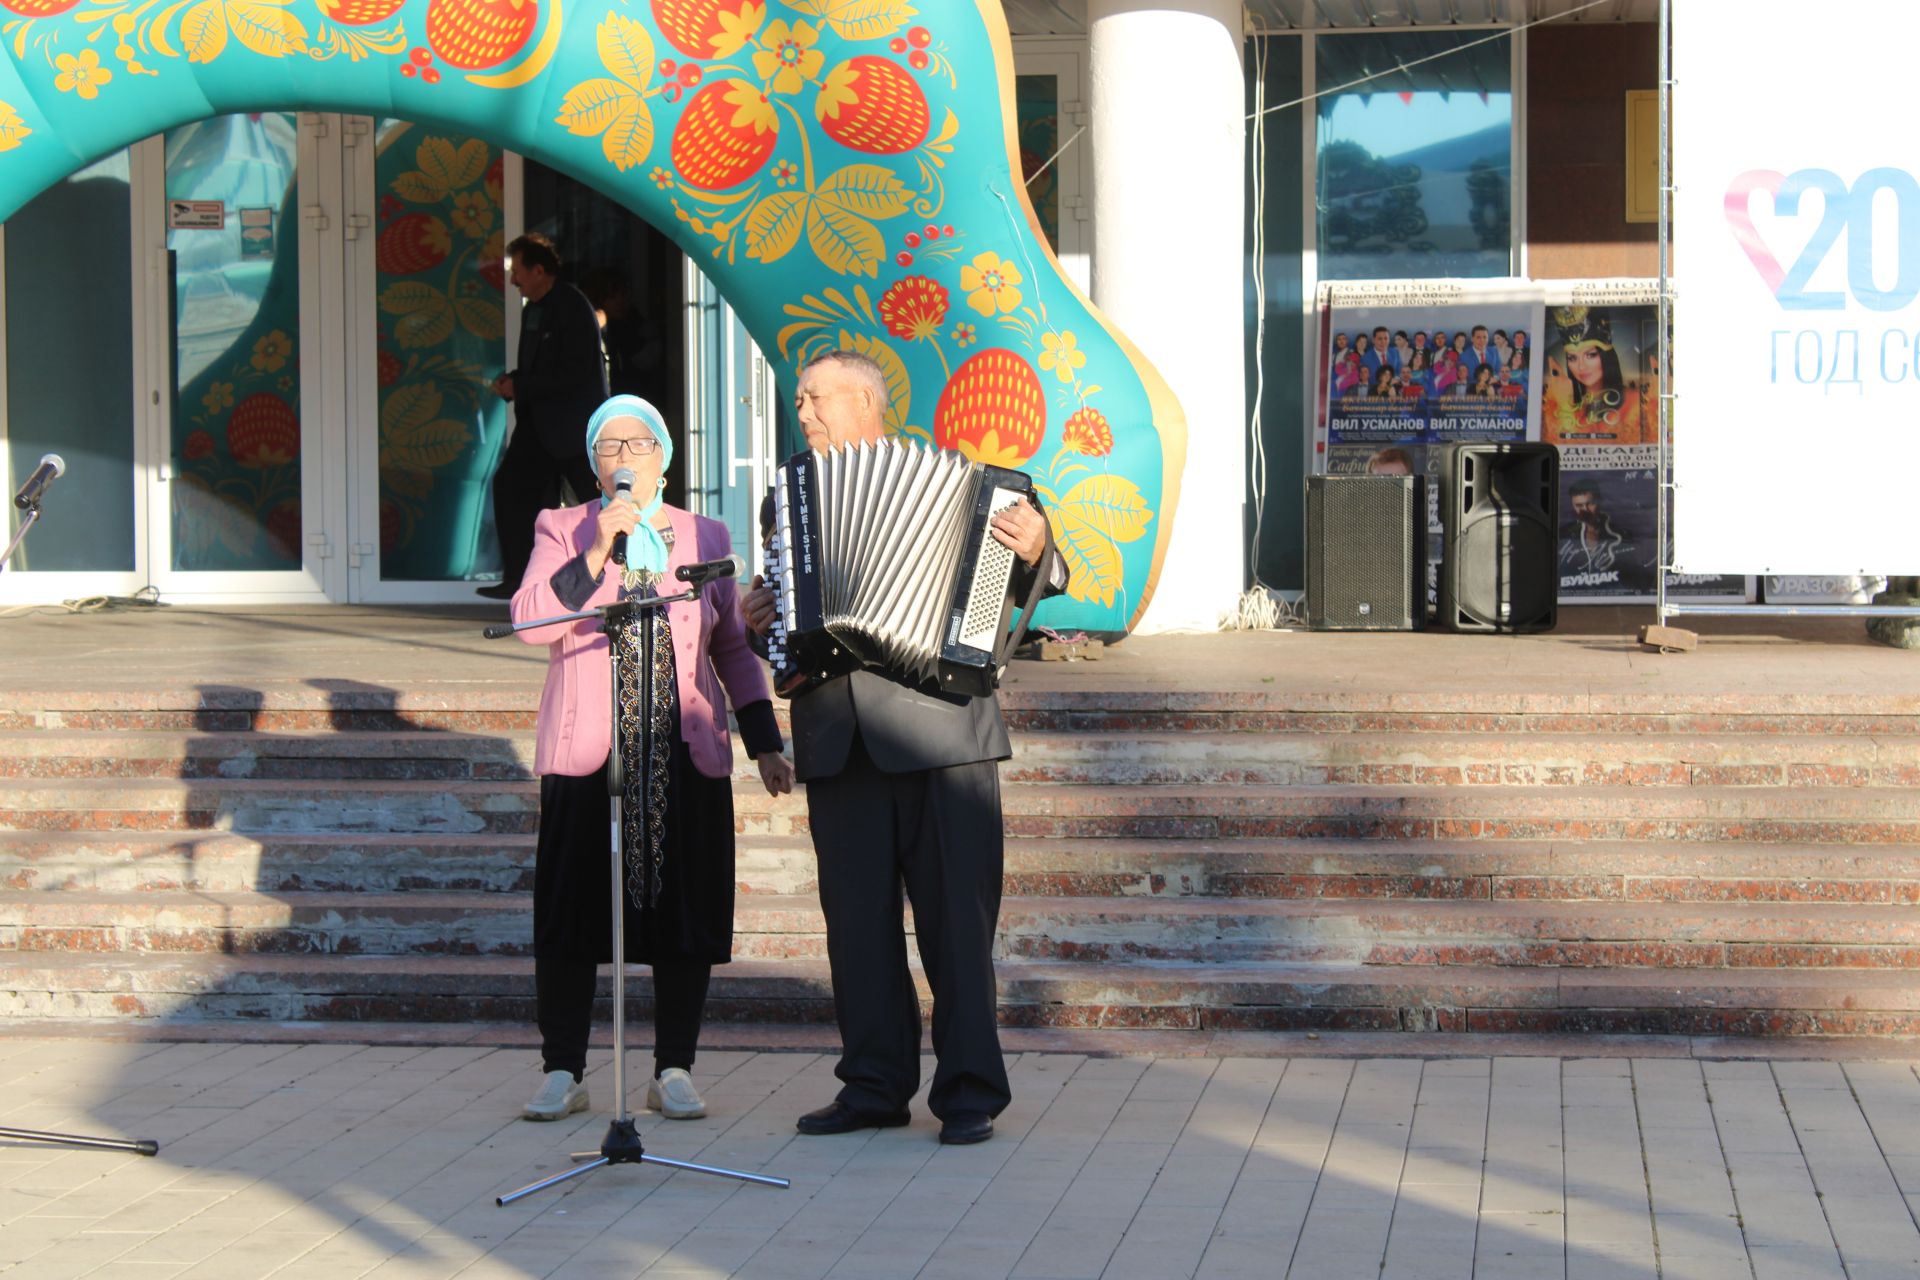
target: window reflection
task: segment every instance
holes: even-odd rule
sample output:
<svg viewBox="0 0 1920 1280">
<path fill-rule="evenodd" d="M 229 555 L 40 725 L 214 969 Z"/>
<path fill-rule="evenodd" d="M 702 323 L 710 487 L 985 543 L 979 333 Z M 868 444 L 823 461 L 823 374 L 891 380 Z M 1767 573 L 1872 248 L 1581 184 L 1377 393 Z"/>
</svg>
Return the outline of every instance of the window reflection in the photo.
<svg viewBox="0 0 1920 1280">
<path fill-rule="evenodd" d="M 1317 133 L 1319 277 L 1326 279 L 1505 276 L 1511 273 L 1511 70 L 1506 40 L 1460 48 L 1485 38 L 1486 33 L 1394 33 L 1323 37 L 1316 44 L 1318 129 Z M 1455 48 L 1460 50 L 1418 65 L 1407 65 Z"/>
</svg>

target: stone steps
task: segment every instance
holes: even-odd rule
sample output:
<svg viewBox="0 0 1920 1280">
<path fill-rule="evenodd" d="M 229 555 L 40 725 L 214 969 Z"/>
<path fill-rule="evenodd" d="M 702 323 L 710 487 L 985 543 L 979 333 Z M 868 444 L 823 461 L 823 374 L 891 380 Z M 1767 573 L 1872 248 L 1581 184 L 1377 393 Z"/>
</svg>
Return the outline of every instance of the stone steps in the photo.
<svg viewBox="0 0 1920 1280">
<path fill-rule="evenodd" d="M 1224 839 L 1722 841 L 1869 845 L 1920 844 L 1920 810 L 1905 787 L 1780 788 L 1711 786 L 1681 787 L 1210 786 L 1106 788 L 1050 784 L 1011 784 L 1003 789 L 1005 828 L 1010 837 L 1057 839 L 1095 838 Z M 33 831 L 93 830 L 497 834 L 528 833 L 537 828 L 538 784 L 531 781 L 228 779 L 14 779 L 0 782 L 0 828 Z M 806 831 L 804 795 L 773 797 L 744 784 L 735 790 L 736 829 L 747 835 L 790 835 Z"/>
<path fill-rule="evenodd" d="M 1527 899 L 1620 901 L 1920 903 L 1920 846 L 1772 845 L 1647 842 L 1455 841 L 1016 839 L 1007 841 L 1005 893 L 1025 897 L 1203 897 L 1303 899 Z M 0 831 L 0 889 L 121 893 L 351 891 L 525 892 L 532 888 L 534 834 L 469 834 Z M 740 836 L 735 853 L 741 894 L 805 894 L 816 889 L 815 855 L 806 835 Z"/>
<path fill-rule="evenodd" d="M 1014 688 L 1005 695 L 1016 755 L 1002 770 L 1009 853 L 997 961 L 1003 1022 L 1015 1026 L 1920 1035 L 1920 849 L 1920 704 L 1862 698 L 1414 693 L 1035 693 Z M 531 1021 L 530 894 L 539 784 L 532 778 L 532 689 L 389 691 L 320 681 L 309 687 L 0 695 L 0 1017 Z M 735 768 L 738 962 L 716 972 L 712 1016 L 772 1023 L 832 1019 L 804 796 L 768 799 L 744 759 Z"/>
<path fill-rule="evenodd" d="M 1552 735 L 1360 733 L 1316 734 L 1140 733 L 1109 737 L 1051 732 L 1019 734 L 1005 782 L 1106 786 L 1394 786 L 1744 786 L 1845 787 L 1908 786 L 1920 781 L 1920 737 L 1556 733 Z M 526 780 L 532 777 L 533 737 L 522 730 L 502 735 L 423 731 L 369 732 L 195 733 L 155 729 L 110 733 L 72 729 L 0 730 L 0 779 L 131 778 L 199 780 Z M 735 776 L 752 777 L 743 759 Z"/>
<path fill-rule="evenodd" d="M 1754 970 L 1640 970 L 1190 963 L 1072 964 L 1012 961 L 998 965 L 1003 1026 L 1128 1029 L 1321 1030 L 1634 1033 L 1733 1036 L 1832 1035 L 1908 1036 L 1920 1032 L 1920 975 L 1899 971 Z M 174 954 L 111 956 L 49 951 L 0 957 L 0 1018 L 64 1019 L 533 1022 L 532 961 L 524 957 L 469 956 L 405 957 Z M 707 1012 L 711 1021 L 831 1022 L 831 992 L 823 960 L 797 959 L 778 962 L 742 960 L 716 968 Z M 629 977 L 630 1015 L 648 1017 L 646 969 L 637 966 Z M 603 971 L 599 987 L 604 1001 L 611 982 Z"/>
<path fill-rule="evenodd" d="M 1339 962 L 1376 965 L 1614 967 L 1920 968 L 1920 925 L 1911 906 L 1846 903 L 1741 903 L 1214 899 L 1200 898 L 1010 898 L 1001 905 L 999 954 L 1005 958 L 1087 961 Z M 145 894 L 0 892 L 0 953 L 35 951 L 517 955 L 527 952 L 533 923 L 530 894 L 337 892 Z M 770 959 L 823 954 L 824 925 L 817 900 L 809 895 L 750 895 L 735 904 L 735 955 Z"/>
</svg>

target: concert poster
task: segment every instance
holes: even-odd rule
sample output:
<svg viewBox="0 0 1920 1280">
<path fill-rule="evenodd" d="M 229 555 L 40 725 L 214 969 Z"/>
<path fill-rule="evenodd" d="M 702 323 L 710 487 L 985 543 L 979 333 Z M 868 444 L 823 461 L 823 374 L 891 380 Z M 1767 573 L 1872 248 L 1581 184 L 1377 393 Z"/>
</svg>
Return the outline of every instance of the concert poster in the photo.
<svg viewBox="0 0 1920 1280">
<path fill-rule="evenodd" d="M 1559 448 L 1559 599 L 1563 602 L 1643 603 L 1654 599 L 1658 556 L 1656 508 L 1661 382 L 1659 375 L 1657 283 L 1643 279 L 1550 283 L 1544 286 L 1540 436 Z M 1678 597 L 1750 600 L 1753 582 L 1746 575 L 1668 574 L 1668 594 Z"/>
<path fill-rule="evenodd" d="M 1523 286 L 1476 286 L 1460 281 L 1343 283 L 1326 287 L 1322 315 L 1318 407 L 1320 450 L 1329 464 L 1336 450 L 1530 439 L 1537 414 L 1537 293 Z"/>
</svg>

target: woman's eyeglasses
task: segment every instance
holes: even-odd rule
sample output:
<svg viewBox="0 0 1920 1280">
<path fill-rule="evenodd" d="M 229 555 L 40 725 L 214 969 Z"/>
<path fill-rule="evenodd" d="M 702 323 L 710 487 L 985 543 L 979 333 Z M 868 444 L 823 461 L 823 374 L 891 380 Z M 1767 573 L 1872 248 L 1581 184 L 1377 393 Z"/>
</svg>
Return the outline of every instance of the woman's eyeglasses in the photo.
<svg viewBox="0 0 1920 1280">
<path fill-rule="evenodd" d="M 606 439 L 596 441 L 594 448 L 596 455 L 603 458 L 617 458 L 625 450 L 642 457 L 650 455 L 657 451 L 659 445 L 658 440 L 648 437 L 628 440 Z"/>
</svg>

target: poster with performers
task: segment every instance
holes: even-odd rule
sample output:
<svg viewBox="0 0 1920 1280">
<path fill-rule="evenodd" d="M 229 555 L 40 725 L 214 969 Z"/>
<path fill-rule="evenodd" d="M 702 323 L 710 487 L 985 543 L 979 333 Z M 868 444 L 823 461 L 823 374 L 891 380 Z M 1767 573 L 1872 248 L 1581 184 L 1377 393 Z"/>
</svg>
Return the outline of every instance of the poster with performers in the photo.
<svg viewBox="0 0 1920 1280">
<path fill-rule="evenodd" d="M 1537 290 L 1524 282 L 1395 281 L 1328 284 L 1322 289 L 1317 447 L 1326 470 L 1338 451 L 1475 441 L 1513 441 L 1536 438 L 1537 398 L 1530 392 L 1538 375 L 1534 347 L 1539 306 Z"/>
<path fill-rule="evenodd" d="M 1656 505 L 1661 383 L 1658 362 L 1657 282 L 1640 279 L 1550 283 L 1544 286 L 1540 438 L 1558 446 L 1560 470 L 1559 597 L 1562 602 L 1643 603 L 1654 599 L 1658 562 Z M 1669 574 L 1668 593 L 1689 598 L 1751 599 L 1751 581 L 1746 575 Z"/>
</svg>

